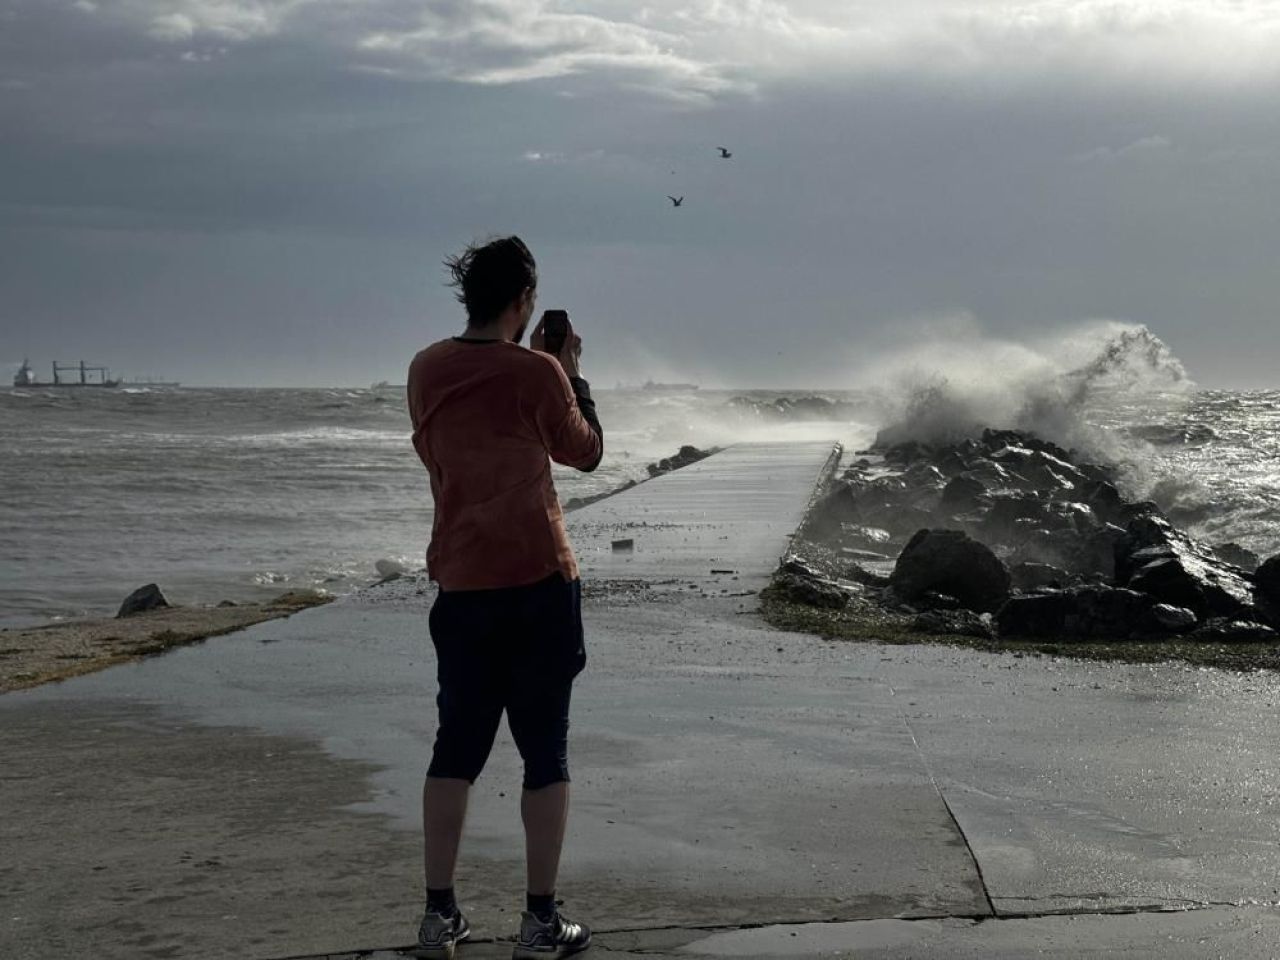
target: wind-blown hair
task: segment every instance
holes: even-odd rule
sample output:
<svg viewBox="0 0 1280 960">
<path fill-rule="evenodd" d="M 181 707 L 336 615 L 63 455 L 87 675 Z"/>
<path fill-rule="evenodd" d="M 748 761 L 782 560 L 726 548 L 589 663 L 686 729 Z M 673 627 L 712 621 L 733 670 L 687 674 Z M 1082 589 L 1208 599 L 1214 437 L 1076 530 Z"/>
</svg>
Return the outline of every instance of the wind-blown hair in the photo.
<svg viewBox="0 0 1280 960">
<path fill-rule="evenodd" d="M 459 255 L 446 258 L 444 263 L 453 277 L 448 286 L 457 287 L 456 298 L 466 309 L 470 323 L 476 326 L 483 326 L 493 321 L 528 288 L 536 289 L 537 281 L 536 263 L 527 246 L 515 235 L 470 245 Z"/>
</svg>

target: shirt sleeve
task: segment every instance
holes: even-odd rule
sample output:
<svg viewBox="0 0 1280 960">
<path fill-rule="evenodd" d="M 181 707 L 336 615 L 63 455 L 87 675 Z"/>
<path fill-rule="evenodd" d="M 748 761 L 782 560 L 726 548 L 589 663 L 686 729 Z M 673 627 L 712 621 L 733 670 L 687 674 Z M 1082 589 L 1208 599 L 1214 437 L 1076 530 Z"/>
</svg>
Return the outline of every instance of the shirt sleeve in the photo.
<svg viewBox="0 0 1280 960">
<path fill-rule="evenodd" d="M 552 460 L 557 463 L 575 468 L 584 472 L 591 472 L 598 466 L 603 454 L 603 434 L 587 382 L 581 378 L 568 379 L 558 362 L 552 361 L 549 365 L 551 375 L 545 378 L 545 384 L 537 395 L 534 413 L 537 429 Z"/>
</svg>

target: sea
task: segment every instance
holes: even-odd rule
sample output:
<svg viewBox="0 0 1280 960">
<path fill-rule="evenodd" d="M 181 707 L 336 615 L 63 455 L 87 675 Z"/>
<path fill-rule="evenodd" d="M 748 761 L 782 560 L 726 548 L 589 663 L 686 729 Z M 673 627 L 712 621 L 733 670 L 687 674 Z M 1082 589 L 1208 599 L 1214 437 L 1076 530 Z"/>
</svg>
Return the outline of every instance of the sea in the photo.
<svg viewBox="0 0 1280 960">
<path fill-rule="evenodd" d="M 113 615 L 129 591 L 155 581 L 173 604 L 259 601 L 299 587 L 344 594 L 377 580 L 377 561 L 389 560 L 412 570 L 423 567 L 433 513 L 427 475 L 411 444 L 411 428 L 402 386 L 369 388 L 301 389 L 208 389 L 127 387 L 112 389 L 0 388 L 0 626 L 28 625 L 66 617 Z M 855 423 L 780 423 L 729 403 L 737 392 L 597 390 L 598 409 L 605 427 L 607 455 L 593 474 L 555 467 L 555 483 L 562 500 L 600 493 L 648 476 L 647 464 L 673 454 L 685 443 L 704 448 L 741 440 L 806 437 L 866 440 L 866 425 Z"/>
<path fill-rule="evenodd" d="M 378 560 L 421 569 L 433 514 L 426 474 L 413 449 L 402 386 L 302 389 L 223 389 L 136 387 L 109 389 L 0 388 L 0 626 L 30 625 L 68 617 L 112 615 L 133 588 L 155 581 L 174 604 L 259 601 L 299 587 L 344 594 L 376 581 Z M 1181 526 L 1213 543 L 1235 542 L 1266 557 L 1280 552 L 1280 391 L 1202 390 L 1179 377 L 1178 389 L 1114 389 L 1102 401 L 1073 392 L 1061 405 L 1078 404 L 1076 430 L 1093 431 L 1123 467 L 1130 494 L 1155 498 Z M 557 468 L 554 476 L 562 499 L 601 493 L 647 476 L 647 466 L 687 444 L 704 447 L 754 441 L 833 439 L 852 453 L 872 443 L 878 431 L 917 403 L 879 385 L 860 389 L 771 391 L 606 389 L 595 391 L 608 451 L 598 471 L 588 474 Z M 951 410 L 960 402 L 953 382 L 941 403 Z"/>
</svg>

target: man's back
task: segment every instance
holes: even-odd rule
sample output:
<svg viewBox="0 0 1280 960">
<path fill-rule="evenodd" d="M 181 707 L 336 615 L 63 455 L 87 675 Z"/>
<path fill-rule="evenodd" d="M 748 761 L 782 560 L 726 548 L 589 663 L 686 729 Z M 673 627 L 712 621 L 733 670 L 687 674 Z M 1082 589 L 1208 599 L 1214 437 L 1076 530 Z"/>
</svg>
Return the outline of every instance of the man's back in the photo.
<svg viewBox="0 0 1280 960">
<path fill-rule="evenodd" d="M 580 379 L 571 384 L 556 358 L 506 341 L 453 339 L 436 343 L 420 352 L 411 363 L 408 380 L 408 400 L 415 448 L 429 472 L 436 509 L 427 562 L 430 575 L 445 590 L 492 589 L 534 583 L 559 570 L 567 581 L 578 576 L 551 474 L 550 459 L 583 470 L 594 469 L 603 450 L 599 431 L 583 414 L 595 419 L 588 388 Z"/>
</svg>

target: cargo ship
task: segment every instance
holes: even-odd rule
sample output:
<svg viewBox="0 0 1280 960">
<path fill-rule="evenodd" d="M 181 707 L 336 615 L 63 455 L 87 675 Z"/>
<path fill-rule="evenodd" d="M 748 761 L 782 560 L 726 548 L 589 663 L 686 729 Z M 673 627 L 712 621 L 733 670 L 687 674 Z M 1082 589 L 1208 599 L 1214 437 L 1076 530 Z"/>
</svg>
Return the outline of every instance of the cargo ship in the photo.
<svg viewBox="0 0 1280 960">
<path fill-rule="evenodd" d="M 150 379 L 137 379 L 128 382 L 111 377 L 109 369 L 104 366 L 86 364 L 83 360 L 72 363 L 53 361 L 52 366 L 52 379 L 48 381 L 38 380 L 29 360 L 25 359 L 13 380 L 13 387 L 45 388 L 58 387 L 84 387 L 107 388 L 130 387 L 180 387 L 179 382 Z"/>
</svg>

